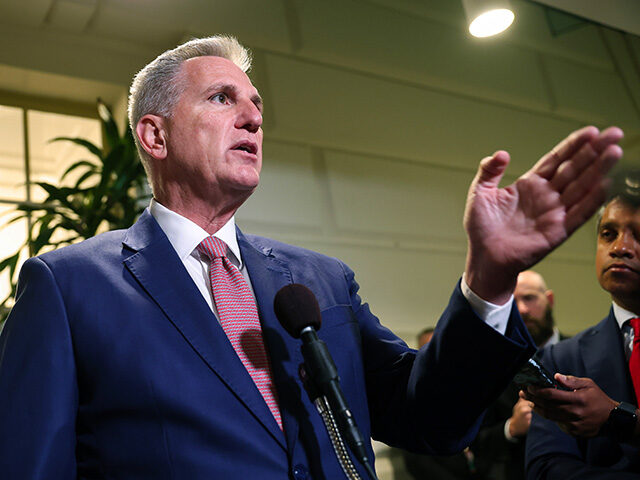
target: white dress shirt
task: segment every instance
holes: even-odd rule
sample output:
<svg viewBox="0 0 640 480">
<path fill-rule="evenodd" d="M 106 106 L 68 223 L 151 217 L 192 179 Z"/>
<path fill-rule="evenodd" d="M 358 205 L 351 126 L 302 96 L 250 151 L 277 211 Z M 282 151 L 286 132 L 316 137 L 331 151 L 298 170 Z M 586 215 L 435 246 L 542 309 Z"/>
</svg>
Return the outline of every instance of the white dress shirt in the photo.
<svg viewBox="0 0 640 480">
<path fill-rule="evenodd" d="M 640 316 L 621 307 L 613 301 L 612 303 L 614 316 L 623 335 L 623 347 L 627 361 L 629 360 L 633 349 L 634 331 L 628 320 Z"/>
<path fill-rule="evenodd" d="M 152 199 L 149 208 L 150 212 L 166 235 L 206 302 L 217 317 L 217 311 L 210 287 L 209 264 L 209 259 L 197 250 L 197 246 L 210 235 L 202 228 L 190 220 L 174 212 Z M 243 262 L 237 240 L 234 216 L 226 224 L 213 235 L 226 243 L 227 247 L 227 255 L 232 264 L 238 268 L 248 285 L 255 300 L 255 296 L 247 270 Z"/>
<path fill-rule="evenodd" d="M 149 208 L 150 212 L 166 235 L 196 285 L 213 312 L 217 314 L 210 287 L 210 278 L 208 273 L 209 263 L 208 258 L 198 252 L 197 247 L 209 234 L 203 229 L 190 220 L 174 212 L 152 199 Z M 505 305 L 496 305 L 485 301 L 476 295 L 468 286 L 463 275 L 461 286 L 462 292 L 477 315 L 489 325 L 504 335 L 513 301 L 513 295 Z M 227 255 L 230 260 L 239 270 L 248 284 L 255 299 L 250 279 L 246 268 L 242 261 L 240 250 L 237 241 L 234 216 L 213 235 L 224 241 L 228 247 Z"/>
</svg>

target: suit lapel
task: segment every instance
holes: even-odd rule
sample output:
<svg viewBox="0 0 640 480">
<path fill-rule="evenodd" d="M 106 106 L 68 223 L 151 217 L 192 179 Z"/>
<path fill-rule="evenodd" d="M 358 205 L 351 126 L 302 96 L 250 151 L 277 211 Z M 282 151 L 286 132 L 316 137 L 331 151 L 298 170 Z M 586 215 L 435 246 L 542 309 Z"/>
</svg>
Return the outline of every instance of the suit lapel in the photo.
<svg viewBox="0 0 640 480">
<path fill-rule="evenodd" d="M 222 328 L 193 282 L 166 236 L 149 212 L 145 211 L 137 223 L 129 229 L 123 241 L 124 245 L 134 251 L 124 262 L 125 266 L 137 280 L 141 286 L 153 299 L 184 338 L 203 360 L 273 436 L 284 449 L 285 447 L 283 434 L 265 402 L 244 366 L 235 352 Z"/>
<path fill-rule="evenodd" d="M 306 409 L 301 400 L 307 396 L 303 391 L 299 380 L 298 369 L 303 360 L 300 350 L 301 342 L 288 334 L 280 324 L 274 312 L 273 303 L 275 296 L 279 289 L 292 282 L 291 273 L 287 265 L 273 255 L 270 247 L 261 245 L 247 238 L 238 229 L 238 240 L 243 260 L 249 273 L 257 302 L 264 340 L 269 355 L 286 437 L 288 451 L 292 453 L 298 434 L 298 420 L 305 416 Z"/>
<path fill-rule="evenodd" d="M 580 350 L 585 367 L 585 371 L 589 372 L 590 376 L 600 387 L 603 391 L 616 400 L 635 403 L 628 371 L 626 358 L 624 352 L 622 335 L 611 309 L 609 316 L 587 335 L 582 338 Z"/>
</svg>

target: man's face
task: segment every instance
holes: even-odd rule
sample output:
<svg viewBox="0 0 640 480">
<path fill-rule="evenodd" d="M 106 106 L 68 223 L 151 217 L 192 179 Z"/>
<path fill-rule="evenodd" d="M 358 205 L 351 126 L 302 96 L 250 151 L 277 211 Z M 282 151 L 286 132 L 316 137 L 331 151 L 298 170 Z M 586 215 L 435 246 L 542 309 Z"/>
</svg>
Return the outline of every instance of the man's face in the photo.
<svg viewBox="0 0 640 480">
<path fill-rule="evenodd" d="M 528 330 L 536 344 L 540 346 L 550 338 L 553 333 L 553 328 L 554 324 L 552 312 L 553 300 L 553 293 L 545 287 L 541 277 L 534 272 L 527 271 L 521 273 L 518 277 L 514 297 L 517 306 Z"/>
<path fill-rule="evenodd" d="M 610 293 L 614 301 L 624 308 L 640 315 L 638 308 L 640 301 L 640 207 L 635 208 L 623 203 L 618 200 L 614 200 L 606 207 L 598 228 L 598 234 L 596 258 L 596 271 L 599 282 L 603 289 Z"/>
<path fill-rule="evenodd" d="M 262 162 L 262 101 L 257 91 L 245 73 L 229 60 L 220 57 L 204 56 L 190 59 L 183 63 L 177 80 L 185 88 L 165 125 L 167 138 L 167 157 L 160 165 L 164 187 L 174 191 L 178 189 L 181 195 L 191 198 L 215 201 L 219 195 L 246 197 L 258 186 Z"/>
</svg>

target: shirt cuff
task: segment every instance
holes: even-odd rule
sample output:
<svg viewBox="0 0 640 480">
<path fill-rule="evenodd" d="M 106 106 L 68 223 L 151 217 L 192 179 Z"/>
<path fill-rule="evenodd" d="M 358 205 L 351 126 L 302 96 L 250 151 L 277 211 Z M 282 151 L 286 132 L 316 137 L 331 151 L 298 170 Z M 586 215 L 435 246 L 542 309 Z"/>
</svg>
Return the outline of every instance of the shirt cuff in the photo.
<svg viewBox="0 0 640 480">
<path fill-rule="evenodd" d="M 506 331 L 507 326 L 514 298 L 512 294 L 508 301 L 503 305 L 498 305 L 485 301 L 470 289 L 463 274 L 461 282 L 461 290 L 464 296 L 467 300 L 476 314 L 486 323 L 500 333 L 504 335 Z"/>
<path fill-rule="evenodd" d="M 518 443 L 519 439 L 510 435 L 509 431 L 510 423 L 510 418 L 505 421 L 504 428 L 504 433 L 505 439 L 509 442 L 514 443 Z"/>
</svg>

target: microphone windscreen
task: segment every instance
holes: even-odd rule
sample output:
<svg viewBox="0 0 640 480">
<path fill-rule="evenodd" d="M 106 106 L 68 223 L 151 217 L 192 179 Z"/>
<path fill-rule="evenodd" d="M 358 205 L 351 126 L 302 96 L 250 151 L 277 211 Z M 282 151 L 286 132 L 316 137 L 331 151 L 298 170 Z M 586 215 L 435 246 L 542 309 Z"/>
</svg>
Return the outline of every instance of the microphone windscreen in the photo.
<svg viewBox="0 0 640 480">
<path fill-rule="evenodd" d="M 274 309 L 277 317 L 283 327 L 289 334 L 295 338 L 299 338 L 302 330 L 309 326 L 313 326 L 317 331 L 321 325 L 321 316 L 318 302 L 312 291 L 305 286 L 300 284 L 291 284 L 283 287 L 278 291 L 274 299 Z"/>
</svg>

